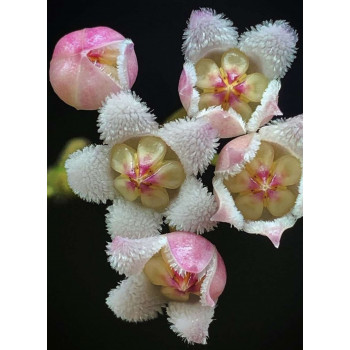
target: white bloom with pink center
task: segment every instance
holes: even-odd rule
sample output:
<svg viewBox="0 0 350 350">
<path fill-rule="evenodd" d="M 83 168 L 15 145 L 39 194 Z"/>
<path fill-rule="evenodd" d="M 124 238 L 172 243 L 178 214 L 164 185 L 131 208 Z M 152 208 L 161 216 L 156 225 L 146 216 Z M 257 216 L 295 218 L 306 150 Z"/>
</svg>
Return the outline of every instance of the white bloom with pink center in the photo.
<svg viewBox="0 0 350 350">
<path fill-rule="evenodd" d="M 278 107 L 278 94 L 281 86 L 280 79 L 284 76 L 294 59 L 296 51 L 297 34 L 286 21 L 265 22 L 244 33 L 238 39 L 238 34 L 231 21 L 227 19 L 221 14 L 216 14 L 214 10 L 208 9 L 192 11 L 184 37 L 183 49 L 185 58 L 185 62 L 179 83 L 179 94 L 183 105 L 189 115 L 196 114 L 199 110 L 213 106 L 220 106 L 232 116 L 232 122 L 236 124 L 237 130 L 236 136 L 255 131 L 261 126 L 267 123 L 273 116 L 282 114 Z"/>
<path fill-rule="evenodd" d="M 205 344 L 208 336 L 208 328 L 213 318 L 215 308 L 218 298 L 223 291 L 226 283 L 226 270 L 223 260 L 213 244 L 204 238 L 193 233 L 183 232 L 173 232 L 168 234 L 155 237 L 132 239 L 116 236 L 108 246 L 107 252 L 111 264 L 119 273 L 123 273 L 130 277 L 120 283 L 116 289 L 111 290 L 107 299 L 107 305 L 121 319 L 132 322 L 146 321 L 157 317 L 158 313 L 162 313 L 162 307 L 165 307 L 171 324 L 171 329 L 189 343 L 196 343 Z"/>
<path fill-rule="evenodd" d="M 132 87 L 136 79 L 138 71 L 137 59 L 135 54 L 133 42 L 111 28 L 105 27 L 96 27 L 92 28 L 87 28 L 70 33 L 61 38 L 56 45 L 54 51 L 50 65 L 50 81 L 55 92 L 64 102 L 78 109 L 87 110 L 96 110 L 101 106 L 104 99 L 109 95 Z"/>
<path fill-rule="evenodd" d="M 302 181 L 303 117 L 301 115 L 285 120 L 278 120 L 267 126 L 261 128 L 258 133 L 252 133 L 236 138 L 225 145 L 219 155 L 213 181 L 214 192 L 218 205 L 218 210 L 211 220 L 229 223 L 239 229 L 249 233 L 265 235 L 271 240 L 275 247 L 279 246 L 282 233 L 295 224 L 296 220 L 302 216 Z"/>
<path fill-rule="evenodd" d="M 142 227 L 152 236 L 157 234 L 164 214 L 169 223 L 177 229 L 201 233 L 214 227 L 216 223 L 209 220 L 217 208 L 214 198 L 195 176 L 206 169 L 214 155 L 218 139 L 225 132 L 214 126 L 212 122 L 220 123 L 220 117 L 225 122 L 228 118 L 217 108 L 211 108 L 203 111 L 193 118 L 180 119 L 166 124 L 161 128 L 146 105 L 136 95 L 128 90 L 108 97 L 99 111 L 98 125 L 104 145 L 91 145 L 71 155 L 66 164 L 69 185 L 76 194 L 83 199 L 97 203 L 115 200 L 108 213 L 108 224 L 114 234 L 128 236 L 127 230 L 134 230 L 126 224 Z"/>
</svg>

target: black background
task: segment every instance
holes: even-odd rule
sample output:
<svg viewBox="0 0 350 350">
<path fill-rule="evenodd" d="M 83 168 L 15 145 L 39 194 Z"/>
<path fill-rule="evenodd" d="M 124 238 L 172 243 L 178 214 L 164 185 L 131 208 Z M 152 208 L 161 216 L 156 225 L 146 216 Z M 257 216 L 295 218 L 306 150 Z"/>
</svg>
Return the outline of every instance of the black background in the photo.
<svg viewBox="0 0 350 350">
<path fill-rule="evenodd" d="M 219 250 L 225 261 L 228 275 L 227 285 L 215 310 L 215 319 L 209 327 L 210 338 L 206 346 L 185 344 L 170 329 L 165 316 L 160 316 L 155 320 L 137 324 L 132 324 L 118 320 L 105 304 L 106 295 L 122 278 L 112 270 L 106 260 L 105 245 L 109 238 L 104 224 L 105 206 L 87 203 L 76 198 L 69 201 L 48 200 L 48 349 L 104 350 L 123 349 L 182 349 L 189 348 L 226 349 L 231 348 L 245 350 L 302 349 L 302 220 L 284 233 L 279 250 L 275 248 L 267 238 L 238 231 L 226 224 L 220 224 L 216 230 L 205 235 Z M 177 91 L 178 80 L 182 69 L 183 57 L 181 53 L 182 35 L 192 9 L 210 7 L 226 14 L 233 22 L 240 32 L 267 19 L 285 19 L 298 31 L 299 35 L 297 58 L 282 82 L 279 105 L 286 118 L 302 113 L 302 1 L 192 1 L 188 0 L 155 2 L 147 1 L 48 1 L 48 63 L 56 43 L 66 33 L 86 27 L 109 26 L 134 41 L 139 65 L 139 73 L 133 89 L 144 100 L 157 116 L 160 122 L 181 106 Z M 65 143 L 72 137 L 82 136 L 94 143 L 100 143 L 96 125 L 97 111 L 78 111 L 62 102 L 48 85 L 48 166 L 53 164 Z M 210 180 L 213 168 L 209 168 L 204 177 L 204 181 L 211 189 Z"/>
</svg>

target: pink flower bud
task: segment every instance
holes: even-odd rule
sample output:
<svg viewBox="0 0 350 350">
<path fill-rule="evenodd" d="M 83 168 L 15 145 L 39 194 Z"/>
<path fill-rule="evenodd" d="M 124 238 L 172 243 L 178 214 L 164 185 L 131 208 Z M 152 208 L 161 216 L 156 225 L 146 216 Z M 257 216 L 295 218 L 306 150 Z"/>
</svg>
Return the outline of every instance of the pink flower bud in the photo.
<svg viewBox="0 0 350 350">
<path fill-rule="evenodd" d="M 107 27 L 95 27 L 80 30 L 70 33 L 61 38 L 56 45 L 50 64 L 50 81 L 54 90 L 61 99 L 68 104 L 78 109 L 87 110 L 94 110 L 99 108 L 106 97 L 112 93 L 117 93 L 124 89 L 130 89 L 135 82 L 138 70 L 137 59 L 134 50 L 134 44 L 130 39 L 126 39 L 119 33 Z"/>
</svg>

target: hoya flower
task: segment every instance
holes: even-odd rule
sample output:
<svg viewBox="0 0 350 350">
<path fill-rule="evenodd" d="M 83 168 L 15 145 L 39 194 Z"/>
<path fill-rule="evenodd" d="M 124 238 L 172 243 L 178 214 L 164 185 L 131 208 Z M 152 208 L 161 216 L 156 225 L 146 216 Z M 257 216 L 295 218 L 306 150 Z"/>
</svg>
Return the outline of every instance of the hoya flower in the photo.
<svg viewBox="0 0 350 350">
<path fill-rule="evenodd" d="M 120 273 L 124 273 L 128 278 L 123 281 L 114 289 L 110 291 L 106 303 L 118 318 L 131 322 L 140 322 L 156 318 L 162 311 L 162 307 L 166 308 L 168 320 L 171 324 L 171 329 L 189 343 L 198 343 L 205 344 L 208 336 L 208 328 L 213 318 L 215 308 L 218 298 L 224 290 L 226 279 L 226 270 L 223 260 L 213 244 L 204 238 L 193 233 L 183 232 L 173 232 L 165 235 L 136 239 L 132 239 L 116 236 L 108 246 L 109 262 Z"/>
<path fill-rule="evenodd" d="M 282 114 L 278 107 L 278 94 L 281 86 L 280 80 L 286 73 L 294 59 L 296 51 L 297 33 L 283 20 L 265 22 L 244 33 L 238 39 L 238 34 L 231 21 L 209 9 L 203 9 L 192 12 L 184 36 L 183 50 L 185 58 L 185 62 L 179 83 L 179 95 L 184 107 L 190 115 L 210 106 L 220 106 L 234 117 L 234 121 L 237 125 L 241 125 L 241 134 L 255 131 L 261 126 L 269 121 L 273 116 Z"/>
<path fill-rule="evenodd" d="M 138 66 L 133 43 L 130 39 L 125 39 L 123 35 L 108 27 L 95 27 L 93 28 L 87 28 L 70 33 L 61 38 L 56 45 L 54 51 L 50 65 L 50 81 L 55 92 L 66 103 L 78 109 L 87 110 L 96 110 L 101 106 L 102 102 L 109 94 L 118 92 L 124 89 L 130 89 L 136 80 L 138 70 Z"/>
<path fill-rule="evenodd" d="M 229 142 L 220 152 L 215 171 L 213 182 L 214 191 L 218 205 L 218 210 L 211 220 L 229 223 L 239 229 L 248 232 L 267 236 L 277 248 L 284 230 L 293 226 L 297 219 L 302 216 L 302 138 L 303 122 L 302 115 L 285 120 L 279 120 L 267 126 L 262 127 L 258 133 L 251 133 L 237 138 Z"/>
<path fill-rule="evenodd" d="M 193 118 L 177 120 L 166 124 L 160 128 L 145 104 L 136 95 L 129 91 L 108 97 L 99 112 L 98 125 L 103 145 L 91 145 L 73 154 L 66 163 L 68 182 L 74 193 L 83 199 L 97 203 L 115 200 L 109 211 L 114 225 L 122 221 L 126 211 L 130 211 L 149 224 L 149 217 L 153 222 L 152 227 L 158 227 L 164 214 L 169 223 L 177 229 L 201 233 L 214 227 L 215 223 L 209 220 L 217 208 L 214 198 L 195 176 L 205 170 L 215 153 L 218 137 L 227 132 L 218 130 L 213 124 L 219 124 L 222 113 L 215 108 L 203 111 Z M 201 225 L 197 225 L 198 218 L 206 218 Z"/>
</svg>

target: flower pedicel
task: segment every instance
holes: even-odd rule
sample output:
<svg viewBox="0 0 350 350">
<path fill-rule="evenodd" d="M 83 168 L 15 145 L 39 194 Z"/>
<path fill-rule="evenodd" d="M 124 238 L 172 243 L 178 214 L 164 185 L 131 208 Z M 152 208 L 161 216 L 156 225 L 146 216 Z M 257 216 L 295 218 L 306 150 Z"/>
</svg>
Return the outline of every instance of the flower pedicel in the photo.
<svg viewBox="0 0 350 350">
<path fill-rule="evenodd" d="M 156 318 L 162 311 L 162 307 L 166 307 L 166 311 L 173 331 L 190 343 L 198 343 L 205 344 L 208 336 L 208 327 L 212 320 L 217 300 L 224 289 L 226 282 L 226 270 L 223 260 L 213 244 L 204 238 L 193 233 L 183 232 L 174 232 L 164 235 L 138 239 L 132 239 L 116 236 L 108 246 L 109 262 L 118 272 L 126 274 L 128 278 L 121 282 L 116 289 L 111 290 L 107 299 L 107 304 L 117 317 L 130 322 L 139 322 Z"/>
<path fill-rule="evenodd" d="M 294 59 L 296 51 L 297 33 L 284 21 L 266 22 L 244 33 L 238 38 L 238 34 L 231 21 L 209 9 L 192 11 L 184 37 L 183 47 L 185 62 L 178 86 L 181 101 L 190 116 L 209 106 L 220 106 L 234 117 L 234 121 L 241 130 L 241 134 L 255 131 L 270 120 L 273 116 L 282 114 L 278 107 L 278 94 L 281 86 L 280 79 L 284 76 Z"/>
<path fill-rule="evenodd" d="M 50 64 L 50 81 L 55 92 L 66 103 L 78 109 L 87 110 L 96 110 L 101 106 L 102 102 L 109 94 L 118 92 L 126 89 L 130 89 L 136 80 L 138 70 L 138 66 L 133 43 L 130 39 L 126 39 L 121 34 L 110 28 L 106 27 L 95 27 L 80 30 L 70 33 L 61 38 L 56 45 Z"/>
</svg>

